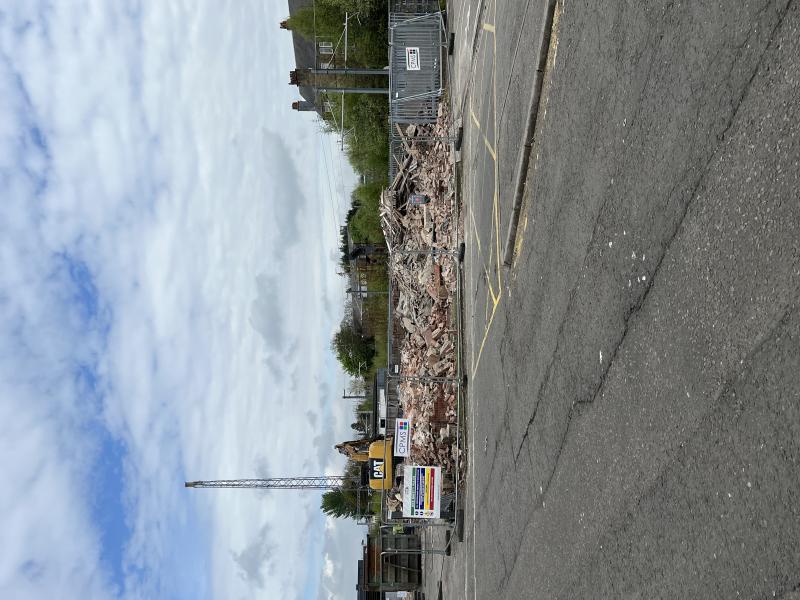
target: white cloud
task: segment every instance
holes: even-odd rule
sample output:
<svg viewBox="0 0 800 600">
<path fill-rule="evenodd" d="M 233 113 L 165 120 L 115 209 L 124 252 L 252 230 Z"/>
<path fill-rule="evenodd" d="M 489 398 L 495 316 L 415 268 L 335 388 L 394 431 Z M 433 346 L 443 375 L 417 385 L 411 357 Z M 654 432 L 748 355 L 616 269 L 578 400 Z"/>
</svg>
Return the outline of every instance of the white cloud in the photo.
<svg viewBox="0 0 800 600">
<path fill-rule="evenodd" d="M 242 551 L 237 553 L 232 552 L 232 558 L 239 568 L 242 579 L 260 589 L 265 587 L 265 573 L 270 574 L 274 572 L 274 558 L 276 550 L 270 536 L 270 524 L 264 524 L 258 533 Z"/>
<path fill-rule="evenodd" d="M 330 556 L 325 553 L 323 563 L 323 570 L 322 572 L 324 577 L 331 578 L 333 577 L 335 568 L 334 563 Z"/>
<path fill-rule="evenodd" d="M 314 593 L 320 572 L 324 543 L 307 545 L 294 534 L 303 526 L 324 535 L 316 493 L 288 498 L 247 491 L 185 490 L 182 479 L 252 476 L 269 469 L 275 475 L 332 469 L 332 437 L 346 432 L 349 405 L 332 403 L 341 378 L 328 348 L 342 289 L 329 256 L 336 243 L 337 217 L 325 183 L 297 173 L 318 171 L 315 126 L 287 108 L 295 92 L 284 83 L 291 64 L 290 38 L 276 27 L 286 8 L 263 2 L 40 2 L 30 1 L 0 8 L 0 264 L 0 466 L 14 484 L 0 488 L 0 525 L 5 533 L 0 553 L 0 588 L 4 597 L 207 597 L 300 595 Z M 268 352 L 262 334 L 276 342 Z"/>
</svg>

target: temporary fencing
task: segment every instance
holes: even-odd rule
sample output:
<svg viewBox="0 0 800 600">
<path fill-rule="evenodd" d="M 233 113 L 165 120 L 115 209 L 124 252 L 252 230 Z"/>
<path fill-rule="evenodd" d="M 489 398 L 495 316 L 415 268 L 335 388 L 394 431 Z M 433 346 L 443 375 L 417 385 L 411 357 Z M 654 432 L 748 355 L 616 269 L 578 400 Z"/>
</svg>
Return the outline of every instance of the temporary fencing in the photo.
<svg viewBox="0 0 800 600">
<path fill-rule="evenodd" d="M 438 10 L 438 2 L 429 0 L 393 0 L 390 5 L 388 30 L 389 46 L 390 123 L 432 123 L 436 121 L 439 100 L 443 91 L 443 50 L 446 46 L 444 18 L 442 12 Z"/>
</svg>

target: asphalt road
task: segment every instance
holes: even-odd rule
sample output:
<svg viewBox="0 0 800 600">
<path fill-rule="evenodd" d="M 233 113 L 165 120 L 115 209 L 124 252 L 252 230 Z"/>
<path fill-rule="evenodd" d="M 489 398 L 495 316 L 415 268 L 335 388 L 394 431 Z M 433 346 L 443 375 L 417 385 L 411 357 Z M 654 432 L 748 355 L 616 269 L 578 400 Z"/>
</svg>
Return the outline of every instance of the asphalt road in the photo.
<svg viewBox="0 0 800 600">
<path fill-rule="evenodd" d="M 514 265 L 508 270 L 499 265 L 511 205 L 512 181 L 530 87 L 542 2 L 472 1 L 451 7 L 450 22 L 458 36 L 452 78 L 454 107 L 466 130 L 462 155 L 467 255 L 465 270 L 470 460 L 466 539 L 445 562 L 428 561 L 430 582 L 442 575 L 444 598 L 796 598 L 800 593 L 800 8 L 797 1 L 560 3 Z"/>
</svg>

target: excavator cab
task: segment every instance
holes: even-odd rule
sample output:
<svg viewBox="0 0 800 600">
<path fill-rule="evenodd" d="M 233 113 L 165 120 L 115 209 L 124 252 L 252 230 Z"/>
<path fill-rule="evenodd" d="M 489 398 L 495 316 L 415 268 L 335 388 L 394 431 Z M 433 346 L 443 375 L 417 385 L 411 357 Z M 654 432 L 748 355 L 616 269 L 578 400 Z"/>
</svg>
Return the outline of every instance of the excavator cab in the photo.
<svg viewBox="0 0 800 600">
<path fill-rule="evenodd" d="M 370 488 L 374 490 L 389 489 L 393 487 L 393 462 L 392 458 L 393 448 L 393 438 L 390 437 L 385 439 L 372 442 L 369 447 L 368 457 L 369 473 L 369 482 Z"/>
<path fill-rule="evenodd" d="M 366 464 L 370 490 L 387 490 L 393 487 L 394 462 L 393 457 L 393 437 L 391 437 L 375 439 L 377 438 L 356 440 L 340 443 L 335 446 L 338 451 L 352 460 Z"/>
</svg>

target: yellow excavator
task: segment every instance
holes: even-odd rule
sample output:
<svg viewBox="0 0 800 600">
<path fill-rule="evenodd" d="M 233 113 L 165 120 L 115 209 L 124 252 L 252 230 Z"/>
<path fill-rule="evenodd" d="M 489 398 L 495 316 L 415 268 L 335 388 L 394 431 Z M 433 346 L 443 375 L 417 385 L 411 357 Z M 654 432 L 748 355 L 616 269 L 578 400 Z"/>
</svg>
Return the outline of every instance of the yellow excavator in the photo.
<svg viewBox="0 0 800 600">
<path fill-rule="evenodd" d="M 393 487 L 393 438 L 391 437 L 368 438 L 343 442 L 334 446 L 338 451 L 354 461 L 368 463 L 369 481 L 370 488 L 374 490 L 389 489 Z"/>
</svg>

